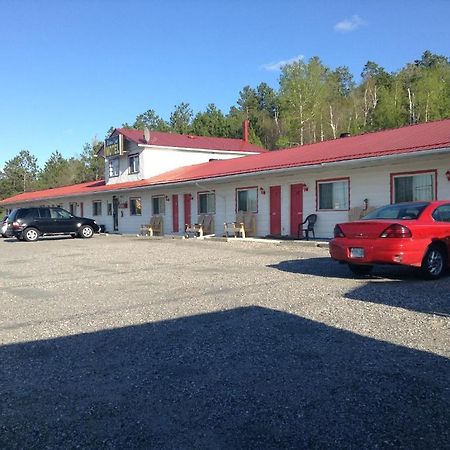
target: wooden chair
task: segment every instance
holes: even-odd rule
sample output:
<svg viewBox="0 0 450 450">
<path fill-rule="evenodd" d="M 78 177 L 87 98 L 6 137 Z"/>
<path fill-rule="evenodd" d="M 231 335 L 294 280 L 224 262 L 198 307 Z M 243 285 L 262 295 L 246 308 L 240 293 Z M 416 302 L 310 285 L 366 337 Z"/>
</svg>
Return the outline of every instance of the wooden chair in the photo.
<svg viewBox="0 0 450 450">
<path fill-rule="evenodd" d="M 198 223 L 192 224 L 185 224 L 185 232 L 188 237 L 191 233 L 196 237 L 202 237 L 205 235 L 210 235 L 214 234 L 214 216 L 210 214 L 203 214 L 198 217 Z"/>
<path fill-rule="evenodd" d="M 298 227 L 298 239 L 304 239 L 309 240 L 309 233 L 311 232 L 313 236 L 314 240 L 315 238 L 315 234 L 314 227 L 317 220 L 317 215 L 315 214 L 311 214 L 306 217 L 306 218 Z M 303 226 L 306 224 L 306 227 Z M 304 238 L 303 236 L 304 233 Z"/>
<path fill-rule="evenodd" d="M 151 237 L 155 235 L 163 235 L 163 220 L 162 216 L 156 215 L 157 216 L 152 216 L 151 220 L 149 224 L 142 224 L 140 228 L 140 234 L 144 236 L 149 236 Z"/>
<path fill-rule="evenodd" d="M 225 235 L 227 238 L 229 233 L 233 233 L 234 237 L 237 237 L 239 234 L 242 238 L 246 238 L 248 236 L 256 236 L 256 220 L 257 216 L 256 213 L 249 212 L 239 211 L 236 216 L 236 222 L 228 222 L 224 223 L 224 227 Z"/>
</svg>

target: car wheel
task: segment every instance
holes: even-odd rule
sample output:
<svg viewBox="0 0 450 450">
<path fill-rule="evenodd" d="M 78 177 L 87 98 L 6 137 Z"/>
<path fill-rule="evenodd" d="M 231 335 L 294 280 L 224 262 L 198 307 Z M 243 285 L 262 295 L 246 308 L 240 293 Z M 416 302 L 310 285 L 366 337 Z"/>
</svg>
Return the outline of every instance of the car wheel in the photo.
<svg viewBox="0 0 450 450">
<path fill-rule="evenodd" d="M 428 249 L 424 257 L 422 262 L 421 269 L 423 276 L 427 279 L 437 279 L 443 275 L 446 265 L 446 255 L 443 249 L 436 245 L 431 245 Z"/>
<path fill-rule="evenodd" d="M 93 236 L 94 232 L 93 228 L 92 227 L 88 225 L 85 225 L 81 227 L 79 231 L 79 236 L 82 238 L 90 238 Z"/>
<path fill-rule="evenodd" d="M 368 265 L 356 264 L 349 263 L 348 266 L 351 271 L 355 274 L 359 276 L 369 275 L 372 270 L 373 270 L 373 266 L 372 265 Z"/>
<path fill-rule="evenodd" d="M 39 237 L 39 233 L 37 229 L 30 227 L 31 228 L 27 228 L 22 234 L 23 239 L 29 242 L 33 242 L 37 240 Z"/>
</svg>

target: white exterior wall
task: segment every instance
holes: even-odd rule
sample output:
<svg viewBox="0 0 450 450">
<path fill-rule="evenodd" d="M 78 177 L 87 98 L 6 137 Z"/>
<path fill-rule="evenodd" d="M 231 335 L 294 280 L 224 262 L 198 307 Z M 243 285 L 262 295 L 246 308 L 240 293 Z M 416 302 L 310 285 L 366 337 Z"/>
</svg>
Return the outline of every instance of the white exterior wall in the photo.
<svg viewBox="0 0 450 450">
<path fill-rule="evenodd" d="M 227 151 L 221 151 L 190 149 L 179 149 L 168 147 L 143 147 L 124 139 L 124 144 L 125 154 L 105 159 L 105 180 L 106 184 L 113 184 L 139 180 L 148 178 L 180 167 L 207 162 L 211 159 L 228 159 L 240 157 L 253 154 L 254 153 L 247 153 Z M 129 166 L 128 156 L 139 153 L 140 159 L 139 163 L 140 167 L 139 173 L 133 174 L 128 174 Z M 109 160 L 114 158 L 119 158 L 119 176 L 113 177 L 109 177 Z"/>
<path fill-rule="evenodd" d="M 142 148 L 138 147 L 136 144 L 131 142 L 124 139 L 124 148 L 126 152 L 124 155 L 117 156 L 105 159 L 105 168 L 104 177 L 106 184 L 110 184 L 121 183 L 131 181 L 136 181 L 146 177 L 143 176 L 143 171 L 144 159 L 142 153 Z M 128 157 L 135 154 L 140 154 L 140 159 L 139 163 L 140 165 L 140 169 L 139 173 L 135 174 L 128 174 Z M 119 176 L 113 177 L 109 177 L 109 159 L 119 158 Z"/>
<path fill-rule="evenodd" d="M 211 159 L 228 159 L 245 156 L 246 154 L 228 151 L 210 151 L 190 149 L 177 149 L 165 147 L 146 147 L 143 152 L 143 168 L 142 178 L 147 178 L 181 167 L 207 162 Z"/>
<path fill-rule="evenodd" d="M 120 203 L 128 203 L 128 208 L 119 209 L 119 232 L 137 234 L 142 223 L 148 223 L 153 213 L 151 198 L 155 195 L 163 195 L 168 197 L 170 201 L 165 201 L 164 228 L 165 234 L 172 234 L 172 195 L 177 194 L 179 207 L 179 234 L 184 234 L 184 194 L 190 193 L 193 198 L 191 205 L 191 222 L 197 222 L 198 212 L 197 193 L 214 190 L 216 194 L 216 212 L 214 220 L 216 235 L 223 235 L 223 222 L 234 221 L 236 216 L 236 188 L 257 186 L 258 201 L 257 236 L 264 236 L 270 234 L 270 186 L 281 185 L 281 221 L 282 235 L 290 235 L 290 190 L 292 184 L 303 183 L 309 189 L 303 193 L 303 218 L 312 213 L 317 213 L 318 219 L 315 229 L 317 238 L 332 238 L 334 224 L 348 220 L 348 211 L 316 211 L 316 181 L 348 177 L 350 181 L 350 208 L 363 205 L 363 200 L 367 197 L 370 206 L 378 207 L 390 203 L 391 189 L 391 173 L 423 171 L 437 171 L 437 199 L 450 199 L 450 184 L 444 173 L 450 169 L 450 155 L 430 156 L 417 154 L 388 160 L 359 162 L 361 167 L 355 167 L 355 162 L 348 164 L 331 165 L 313 169 L 299 168 L 293 171 L 262 176 L 254 175 L 231 178 L 221 181 L 206 180 L 181 186 L 149 187 L 137 190 L 105 193 L 74 198 L 55 199 L 27 204 L 35 206 L 47 204 L 55 205 L 60 204 L 67 210 L 71 202 L 84 203 L 84 216 L 95 218 L 98 224 L 104 224 L 110 233 L 113 228 L 113 217 L 107 215 L 107 202 L 112 202 L 113 194 L 118 197 Z M 130 197 L 142 197 L 142 216 L 130 216 Z M 102 200 L 102 216 L 92 217 L 92 200 Z M 265 196 L 260 191 L 261 187 L 265 190 Z"/>
</svg>

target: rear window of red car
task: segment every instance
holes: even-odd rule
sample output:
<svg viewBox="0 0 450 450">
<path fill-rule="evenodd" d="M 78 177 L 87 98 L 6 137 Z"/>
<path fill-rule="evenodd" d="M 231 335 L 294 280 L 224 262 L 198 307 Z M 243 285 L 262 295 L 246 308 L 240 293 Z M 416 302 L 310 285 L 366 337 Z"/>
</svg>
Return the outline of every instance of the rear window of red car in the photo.
<svg viewBox="0 0 450 450">
<path fill-rule="evenodd" d="M 428 202 L 419 202 L 415 203 L 404 203 L 389 205 L 380 208 L 364 216 L 363 220 L 384 219 L 412 220 L 418 219 L 423 211 L 429 204 Z"/>
</svg>

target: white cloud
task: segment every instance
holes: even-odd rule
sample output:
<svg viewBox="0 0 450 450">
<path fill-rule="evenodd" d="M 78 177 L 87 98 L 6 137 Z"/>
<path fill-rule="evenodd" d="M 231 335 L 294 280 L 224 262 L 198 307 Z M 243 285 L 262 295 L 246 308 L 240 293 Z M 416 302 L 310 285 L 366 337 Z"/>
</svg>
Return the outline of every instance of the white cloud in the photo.
<svg viewBox="0 0 450 450">
<path fill-rule="evenodd" d="M 357 15 L 353 15 L 350 19 L 347 18 L 339 22 L 334 26 L 334 30 L 338 32 L 345 33 L 354 31 L 363 26 L 367 24 L 366 23 L 362 18 Z"/>
<path fill-rule="evenodd" d="M 287 60 L 282 60 L 277 62 L 273 62 L 268 64 L 263 64 L 262 68 L 268 71 L 277 71 L 279 70 L 284 66 L 304 59 L 304 55 L 299 55 L 294 57 Z"/>
</svg>

